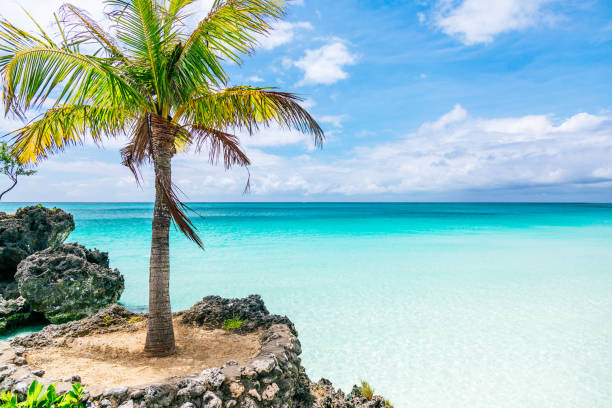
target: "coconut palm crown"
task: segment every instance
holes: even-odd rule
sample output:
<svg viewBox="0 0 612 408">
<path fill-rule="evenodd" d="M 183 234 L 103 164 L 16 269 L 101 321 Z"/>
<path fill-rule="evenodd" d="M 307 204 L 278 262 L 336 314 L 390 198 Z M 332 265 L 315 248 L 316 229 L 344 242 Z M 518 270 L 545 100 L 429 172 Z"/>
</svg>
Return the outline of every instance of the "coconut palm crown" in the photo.
<svg viewBox="0 0 612 408">
<path fill-rule="evenodd" d="M 216 163 L 221 159 L 225 167 L 249 166 L 250 162 L 234 133 L 240 131 L 251 134 L 261 127 L 274 124 L 312 134 L 316 145 L 321 147 L 324 137 L 322 129 L 300 104 L 300 97 L 268 88 L 245 86 L 228 86 L 228 77 L 223 64 L 238 63 L 257 46 L 257 37 L 268 34 L 271 22 L 284 15 L 285 0 L 215 0 L 210 12 L 193 29 L 189 7 L 194 0 L 106 0 L 106 15 L 112 28 L 107 32 L 84 11 L 70 4 L 63 5 L 55 17 L 60 35 L 50 36 L 36 23 L 37 33 L 26 32 L 7 21 L 0 21 L 0 71 L 3 82 L 3 98 L 6 112 L 26 118 L 30 112 L 44 112 L 13 133 L 13 150 L 21 163 L 35 163 L 69 146 L 82 144 L 89 138 L 99 144 L 104 138 L 124 136 L 130 141 L 121 151 L 123 162 L 139 180 L 142 166 L 152 164 L 155 176 L 155 194 L 150 261 L 149 296 L 149 320 L 145 352 L 159 356 L 173 353 L 175 349 L 169 291 L 169 231 L 172 221 L 190 239 L 203 246 L 194 226 L 186 214 L 186 206 L 178 198 L 171 178 L 171 159 L 178 152 L 189 148 L 207 152 L 209 161 Z"/>
</svg>

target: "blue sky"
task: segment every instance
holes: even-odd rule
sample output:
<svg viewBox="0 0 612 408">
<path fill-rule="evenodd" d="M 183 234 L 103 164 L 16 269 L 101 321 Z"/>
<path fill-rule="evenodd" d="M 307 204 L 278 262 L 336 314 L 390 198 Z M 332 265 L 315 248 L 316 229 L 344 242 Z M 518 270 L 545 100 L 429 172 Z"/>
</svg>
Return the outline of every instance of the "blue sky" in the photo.
<svg viewBox="0 0 612 408">
<path fill-rule="evenodd" d="M 233 84 L 268 85 L 303 95 L 305 104 L 326 129 L 327 141 L 323 150 L 315 150 L 306 136 L 271 128 L 242 141 L 252 160 L 252 193 L 242 196 L 246 173 L 243 169 L 226 170 L 209 166 L 205 159 L 190 152 L 174 158 L 174 177 L 189 201 L 611 201 L 612 194 L 612 4 L 606 1 L 502 0 L 443 0 L 421 1 L 345 0 L 302 0 L 289 6 L 287 16 L 242 66 L 230 68 Z M 151 182 L 137 189 L 128 170 L 119 165 L 120 140 L 113 140 L 101 150 L 91 146 L 73 148 L 42 163 L 36 176 L 23 180 L 7 199 L 13 201 L 152 201 Z M 36 0 L 9 1 L 0 13 L 7 19 L 28 26 L 18 3 L 47 23 L 62 1 L 50 1 L 42 5 Z M 95 0 L 76 0 L 72 3 L 87 9 L 99 20 L 103 7 Z M 7 132 L 20 124 L 11 118 L 0 121 L 0 128 Z M 197 0 L 193 10 L 203 15 L 210 0 Z"/>
</svg>

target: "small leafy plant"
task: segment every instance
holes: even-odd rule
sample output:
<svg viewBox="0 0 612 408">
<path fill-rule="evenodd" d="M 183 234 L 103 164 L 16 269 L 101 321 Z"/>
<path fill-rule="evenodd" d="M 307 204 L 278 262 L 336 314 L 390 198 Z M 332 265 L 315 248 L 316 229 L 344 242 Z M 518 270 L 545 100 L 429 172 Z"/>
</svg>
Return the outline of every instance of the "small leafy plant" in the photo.
<svg viewBox="0 0 612 408">
<path fill-rule="evenodd" d="M 236 329 L 242 326 L 244 322 L 242 321 L 240 317 L 234 317 L 230 319 L 226 319 L 223 324 L 223 328 L 228 332 L 232 330 Z"/>
<path fill-rule="evenodd" d="M 389 400 L 385 400 L 385 407 L 394 408 L 394 407 Z"/>
<path fill-rule="evenodd" d="M 358 388 L 362 397 L 366 398 L 368 400 L 372 400 L 372 399 L 374 395 L 374 390 L 370 385 L 368 382 L 361 380 L 361 384 Z"/>
<path fill-rule="evenodd" d="M 103 316 L 102 320 L 103 320 L 102 324 L 105 326 L 109 326 L 111 323 L 111 316 L 107 314 Z"/>
<path fill-rule="evenodd" d="M 128 319 L 128 321 L 130 324 L 134 324 L 142 321 L 143 320 L 142 316 L 133 316 Z"/>
<path fill-rule="evenodd" d="M 0 397 L 1 404 L 0 408 L 83 408 L 82 398 L 83 390 L 82 386 L 78 383 L 72 385 L 72 390 L 63 395 L 57 395 L 54 385 L 50 385 L 45 389 L 44 385 L 39 383 L 35 380 L 31 384 L 28 390 L 25 400 L 19 401 L 17 396 L 7 391 L 3 392 Z"/>
</svg>

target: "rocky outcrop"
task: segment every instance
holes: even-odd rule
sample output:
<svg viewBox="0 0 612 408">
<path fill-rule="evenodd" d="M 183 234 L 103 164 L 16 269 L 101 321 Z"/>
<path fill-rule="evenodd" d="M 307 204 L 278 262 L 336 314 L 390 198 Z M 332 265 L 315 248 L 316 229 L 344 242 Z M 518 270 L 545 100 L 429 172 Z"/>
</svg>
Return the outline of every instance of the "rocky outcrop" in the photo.
<svg viewBox="0 0 612 408">
<path fill-rule="evenodd" d="M 228 299 L 217 296 L 209 296 L 204 298 L 182 314 L 182 324 L 201 326 L 207 329 L 223 328 L 224 322 L 230 319 L 240 319 L 244 323 L 233 331 L 237 333 L 247 333 L 252 332 L 262 327 L 266 328 L 276 324 L 285 324 L 295 333 L 295 328 L 289 319 L 285 316 L 271 315 L 265 306 L 263 301 L 259 295 L 252 295 L 245 298 L 237 299 Z"/>
<path fill-rule="evenodd" d="M 138 315 L 129 311 L 118 304 L 113 305 L 100 310 L 96 313 L 83 319 L 70 322 L 58 325 L 48 325 L 38 332 L 28 335 L 11 339 L 11 344 L 16 347 L 33 348 L 40 348 L 50 346 L 60 346 L 65 344 L 68 340 L 93 334 L 106 333 L 133 329 L 134 325 L 129 323 L 129 320 Z"/>
<path fill-rule="evenodd" d="M 15 327 L 22 323 L 27 322 L 31 315 L 31 308 L 23 297 L 18 297 L 14 299 L 4 299 L 0 294 L 0 330 L 10 329 Z"/>
<path fill-rule="evenodd" d="M 33 310 L 41 313 L 52 323 L 60 323 L 85 317 L 101 309 L 117 302 L 124 288 L 124 279 L 117 269 L 109 269 L 108 254 L 97 250 L 91 251 L 80 245 L 71 243 L 49 248 L 29 256 L 20 263 L 15 277 L 20 293 L 28 302 Z"/>
<path fill-rule="evenodd" d="M 347 395 L 341 390 L 335 389 L 330 381 L 322 378 L 319 382 L 310 384 L 310 391 L 314 399 L 312 408 L 381 408 L 390 407 L 382 396 L 374 396 L 370 399 L 365 398 L 357 386 L 353 386 L 351 393 Z"/>
<path fill-rule="evenodd" d="M 237 310 L 244 321 L 257 322 L 248 326 L 251 331 L 261 331 L 261 347 L 259 353 L 244 365 L 231 360 L 221 366 L 182 377 L 170 377 L 161 382 L 133 387 L 114 387 L 98 390 L 85 384 L 85 407 L 90 408 L 286 408 L 382 408 L 386 406 L 383 397 L 375 396 L 370 400 L 364 398 L 356 387 L 347 395 L 333 388 L 332 384 L 324 379 L 316 383 L 310 381 L 300 360 L 301 346 L 294 327 L 286 317 L 270 315 L 258 295 L 242 299 L 224 299 L 208 296 L 188 311 L 176 313 L 186 324 L 212 328 L 220 327 L 222 317 L 235 318 Z M 137 315 L 116 304 L 84 319 L 60 325 L 48 326 L 40 332 L 11 340 L 10 344 L 0 342 L 0 391 L 9 390 L 20 395 L 24 395 L 32 380 L 36 379 L 44 384 L 56 383 L 58 392 L 68 391 L 72 382 L 81 380 L 77 372 L 62 379 L 45 377 L 44 372 L 33 370 L 28 366 L 27 353 L 28 348 L 66 345 L 71 339 L 92 334 L 135 329 L 131 322 L 137 317 L 145 322 L 148 315 Z M 207 310 L 214 311 L 216 315 L 207 319 L 200 315 Z M 284 320 L 288 323 L 272 323 Z"/>
<path fill-rule="evenodd" d="M 0 281 L 11 281 L 17 269 L 19 262 L 35 252 L 60 245 L 74 229 L 75 225 L 72 215 L 56 208 L 47 208 L 40 206 L 32 206 L 19 209 L 13 216 L 0 211 Z"/>
</svg>

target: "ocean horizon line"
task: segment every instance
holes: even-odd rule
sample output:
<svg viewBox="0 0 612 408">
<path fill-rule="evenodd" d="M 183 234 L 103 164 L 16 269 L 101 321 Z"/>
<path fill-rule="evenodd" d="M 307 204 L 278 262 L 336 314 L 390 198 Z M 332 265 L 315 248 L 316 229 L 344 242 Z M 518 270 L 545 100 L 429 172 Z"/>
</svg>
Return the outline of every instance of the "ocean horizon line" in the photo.
<svg viewBox="0 0 612 408">
<path fill-rule="evenodd" d="M 185 204 L 522 204 L 531 205 L 540 204 L 544 205 L 551 204 L 582 205 L 612 205 L 612 202 L 592 201 L 184 201 Z M 154 201 L 54 201 L 2 201 L 0 204 L 102 204 L 149 204 L 153 205 Z"/>
</svg>

